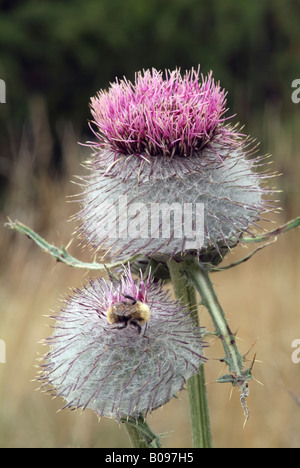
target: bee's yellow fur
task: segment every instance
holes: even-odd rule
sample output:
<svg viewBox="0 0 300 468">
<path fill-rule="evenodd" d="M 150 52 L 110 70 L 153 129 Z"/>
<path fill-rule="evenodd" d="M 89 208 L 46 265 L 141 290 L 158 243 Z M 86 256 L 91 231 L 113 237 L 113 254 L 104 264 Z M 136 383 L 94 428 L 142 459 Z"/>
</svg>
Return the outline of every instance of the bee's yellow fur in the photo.
<svg viewBox="0 0 300 468">
<path fill-rule="evenodd" d="M 137 326 L 139 329 L 150 320 L 151 313 L 150 309 L 148 305 L 139 301 L 136 301 L 132 303 L 125 303 L 121 302 L 114 304 L 107 309 L 107 319 L 109 323 L 114 324 L 123 324 L 123 327 L 119 328 L 125 328 L 129 322 L 130 322 Z"/>
</svg>

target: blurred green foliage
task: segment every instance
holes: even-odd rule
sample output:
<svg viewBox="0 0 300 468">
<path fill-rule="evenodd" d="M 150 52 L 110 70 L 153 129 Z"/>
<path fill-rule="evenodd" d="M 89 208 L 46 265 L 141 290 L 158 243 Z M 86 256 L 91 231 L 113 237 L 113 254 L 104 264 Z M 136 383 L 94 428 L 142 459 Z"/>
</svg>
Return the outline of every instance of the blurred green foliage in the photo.
<svg viewBox="0 0 300 468">
<path fill-rule="evenodd" d="M 299 64 L 300 41 L 299 32 L 300 6 L 299 0 L 240 0 L 146 0 L 69 0 L 0 0 L 0 77 L 6 81 L 7 105 L 0 105 L 0 124 L 7 134 L 0 136 L 1 147 L 9 133 L 17 135 L 26 119 L 30 99 L 40 93 L 45 100 L 52 132 L 60 121 L 71 120 L 79 131 L 89 133 L 87 121 L 90 117 L 88 106 L 90 97 L 118 76 L 133 79 L 136 70 L 153 67 L 161 69 L 179 67 L 186 69 L 201 64 L 203 73 L 213 70 L 214 76 L 228 92 L 228 102 L 232 113 L 238 113 L 240 122 L 247 123 L 253 113 L 264 108 L 266 100 L 278 103 L 288 111 L 292 106 L 290 97 L 292 80 L 300 77 Z M 6 150 L 2 151 L 2 158 L 11 150 L 6 143 Z"/>
<path fill-rule="evenodd" d="M 246 1 L 222 0 L 199 1 L 195 0 L 84 0 L 61 1 L 55 0 L 5 0 L 0 3 L 1 12 L 0 21 L 0 75 L 7 81 L 8 97 L 18 112 L 30 94 L 40 92 L 45 94 L 52 114 L 69 116 L 73 119 L 84 120 L 89 97 L 116 77 L 125 75 L 133 78 L 135 71 L 147 67 L 170 68 L 180 66 L 184 69 L 201 63 L 204 73 L 213 68 L 215 76 L 230 91 L 237 89 L 247 106 L 260 106 L 265 99 L 281 99 L 287 87 L 290 94 L 290 82 L 297 76 L 300 47 L 299 27 L 300 13 L 299 0 Z"/>
</svg>

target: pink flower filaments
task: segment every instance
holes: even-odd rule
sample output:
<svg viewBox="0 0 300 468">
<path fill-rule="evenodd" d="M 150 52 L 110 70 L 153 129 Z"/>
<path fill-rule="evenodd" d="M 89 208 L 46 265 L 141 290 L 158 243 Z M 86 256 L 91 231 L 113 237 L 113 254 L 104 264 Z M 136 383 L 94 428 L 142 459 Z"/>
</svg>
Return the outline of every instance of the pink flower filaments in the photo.
<svg viewBox="0 0 300 468">
<path fill-rule="evenodd" d="M 118 153 L 127 155 L 136 154 L 151 156 L 172 156 L 176 155 L 189 156 L 195 151 L 199 150 L 208 143 L 217 127 L 225 121 L 226 104 L 225 93 L 214 81 L 211 73 L 199 83 L 200 69 L 187 72 L 183 78 L 178 70 L 167 72 L 165 80 L 161 72 L 154 69 L 151 71 L 147 70 L 143 73 L 137 73 L 134 85 L 125 79 L 112 84 L 109 91 L 102 90 L 91 101 L 91 108 L 95 123 L 99 131 L 97 135 L 100 142 L 91 144 L 96 148 L 106 148 Z M 230 133 L 229 129 L 224 128 L 224 138 L 229 137 Z"/>
</svg>

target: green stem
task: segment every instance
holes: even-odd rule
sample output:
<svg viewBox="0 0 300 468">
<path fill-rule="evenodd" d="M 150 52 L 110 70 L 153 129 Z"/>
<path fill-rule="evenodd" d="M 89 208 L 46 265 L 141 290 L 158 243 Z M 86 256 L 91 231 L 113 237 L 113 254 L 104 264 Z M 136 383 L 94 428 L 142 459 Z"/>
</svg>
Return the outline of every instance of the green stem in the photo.
<svg viewBox="0 0 300 468">
<path fill-rule="evenodd" d="M 148 445 L 145 441 L 141 435 L 139 430 L 131 424 L 126 422 L 124 424 L 131 442 L 132 447 L 135 448 L 146 448 L 149 446 Z"/>
<path fill-rule="evenodd" d="M 246 398 L 249 394 L 248 383 L 252 378 L 251 372 L 253 363 L 249 368 L 244 369 L 245 356 L 242 356 L 237 348 L 235 335 L 231 331 L 229 327 L 225 316 L 211 283 L 207 269 L 204 264 L 193 262 L 185 262 L 185 274 L 198 291 L 202 299 L 203 304 L 207 309 L 213 322 L 217 336 L 221 339 L 225 353 L 225 357 L 223 360 L 228 365 L 230 373 L 219 377 L 217 381 L 221 383 L 229 382 L 234 386 L 238 387 L 240 391 L 240 400 L 246 417 L 245 422 L 248 418 L 249 412 L 246 403 Z"/>
<path fill-rule="evenodd" d="M 210 419 L 208 402 L 204 368 L 203 363 L 199 369 L 199 373 L 191 377 L 187 383 L 189 396 L 191 421 L 194 448 L 212 448 L 212 441 Z M 199 322 L 195 290 L 187 281 L 182 268 L 185 263 L 178 263 L 174 261 L 170 261 L 168 265 L 173 286 L 175 295 L 184 306 L 188 309 L 198 327 Z"/>
<path fill-rule="evenodd" d="M 4 225 L 9 228 L 17 231 L 25 235 L 32 240 L 45 252 L 52 256 L 56 261 L 61 262 L 69 266 L 77 268 L 93 270 L 100 270 L 107 271 L 127 263 L 132 262 L 138 258 L 141 254 L 137 254 L 122 261 L 110 263 L 100 263 L 94 262 L 90 263 L 82 262 L 74 257 L 68 253 L 66 248 L 64 247 L 59 248 L 49 243 L 30 228 L 22 223 L 17 221 L 13 222 L 10 219 L 9 222 Z"/>
<path fill-rule="evenodd" d="M 161 448 L 160 438 L 154 434 L 151 430 L 142 416 L 140 416 L 137 420 L 133 418 L 130 418 L 122 420 L 124 424 L 130 439 L 133 448 Z"/>
<path fill-rule="evenodd" d="M 249 254 L 241 259 L 235 262 L 223 267 L 219 267 L 211 265 L 208 269 L 212 272 L 224 271 L 236 266 L 237 266 L 247 261 L 251 258 L 258 252 L 261 250 L 277 241 L 277 237 L 275 239 L 260 246 L 253 251 Z"/>
<path fill-rule="evenodd" d="M 272 231 L 267 232 L 261 235 L 251 237 L 243 236 L 240 240 L 241 243 L 252 243 L 263 242 L 268 240 L 273 237 L 275 237 L 288 231 L 295 228 L 300 227 L 300 216 L 288 222 Z"/>
<path fill-rule="evenodd" d="M 239 375 L 243 367 L 243 359 L 238 350 L 236 343 L 235 336 L 231 331 L 228 325 L 222 308 L 215 293 L 206 268 L 201 264 L 194 264 L 187 267 L 186 274 L 195 286 L 201 296 L 203 304 L 207 309 L 213 322 L 217 334 L 222 341 L 225 352 L 225 361 L 229 366 L 229 370 Z"/>
</svg>

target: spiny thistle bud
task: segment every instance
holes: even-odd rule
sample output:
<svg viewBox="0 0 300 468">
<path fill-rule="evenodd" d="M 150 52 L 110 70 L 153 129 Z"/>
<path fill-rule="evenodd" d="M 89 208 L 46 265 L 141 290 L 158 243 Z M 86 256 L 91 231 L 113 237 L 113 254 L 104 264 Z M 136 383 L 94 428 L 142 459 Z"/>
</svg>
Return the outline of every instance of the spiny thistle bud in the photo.
<svg viewBox="0 0 300 468">
<path fill-rule="evenodd" d="M 122 279 L 109 282 L 101 278 L 90 282 L 88 286 L 81 290 L 76 290 L 73 296 L 68 298 L 59 316 L 55 317 L 56 322 L 54 334 L 49 340 L 50 348 L 42 373 L 39 379 L 55 390 L 55 395 L 63 397 L 66 401 L 65 407 L 75 408 L 89 408 L 95 411 L 97 415 L 117 419 L 131 417 L 138 418 L 140 414 L 144 415 L 167 402 L 179 391 L 190 376 L 198 372 L 199 365 L 204 362 L 203 354 L 202 329 L 196 326 L 186 310 L 169 298 L 168 293 L 162 290 L 161 285 L 155 284 L 148 278 L 145 282 L 142 277 L 134 281 L 129 268 Z"/>
<path fill-rule="evenodd" d="M 101 91 L 90 103 L 96 129 L 97 142 L 91 143 L 94 153 L 90 163 L 91 174 L 85 178 L 81 212 L 76 216 L 80 220 L 79 233 L 86 242 L 96 248 L 103 249 L 110 255 L 123 258 L 137 253 L 154 257 L 177 257 L 189 253 L 198 254 L 213 250 L 219 252 L 238 243 L 239 236 L 273 207 L 262 195 L 272 191 L 262 186 L 262 180 L 271 176 L 256 170 L 263 164 L 261 157 L 254 157 L 248 138 L 238 132 L 237 128 L 226 124 L 226 93 L 214 81 L 211 74 L 204 78 L 199 69 L 188 72 L 182 77 L 179 70 L 166 72 L 166 77 L 154 69 L 136 74 L 135 83 L 124 80 L 113 83 L 108 91 Z"/>
</svg>

